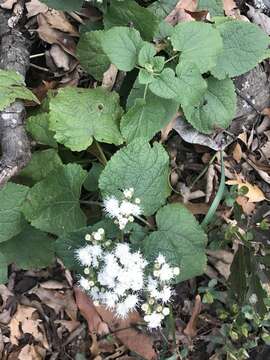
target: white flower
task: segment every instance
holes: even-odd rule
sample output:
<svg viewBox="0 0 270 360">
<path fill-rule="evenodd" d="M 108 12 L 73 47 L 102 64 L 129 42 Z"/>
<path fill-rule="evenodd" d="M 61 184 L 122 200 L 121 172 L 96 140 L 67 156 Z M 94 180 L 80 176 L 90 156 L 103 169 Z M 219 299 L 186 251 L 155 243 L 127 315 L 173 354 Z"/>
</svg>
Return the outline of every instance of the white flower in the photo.
<svg viewBox="0 0 270 360">
<path fill-rule="evenodd" d="M 124 217 L 120 216 L 118 219 L 118 222 L 120 230 L 123 230 L 126 226 L 128 222 L 128 219 Z"/>
<path fill-rule="evenodd" d="M 92 240 L 91 239 L 91 235 L 90 234 L 86 234 L 85 236 L 85 240 L 88 241 Z"/>
<path fill-rule="evenodd" d="M 131 294 L 130 296 L 129 294 L 123 302 L 119 302 L 116 306 L 116 312 L 117 316 L 121 318 L 125 318 L 128 314 L 131 311 L 135 309 L 137 304 L 138 304 L 139 299 L 137 295 Z"/>
<path fill-rule="evenodd" d="M 174 276 L 173 269 L 166 263 L 164 264 L 163 265 L 159 271 L 159 277 L 161 281 L 168 281 L 172 279 L 173 279 Z"/>
<path fill-rule="evenodd" d="M 125 243 L 118 243 L 116 246 L 114 253 L 117 258 L 119 258 L 119 259 L 122 264 L 126 264 L 125 258 L 126 259 L 127 257 L 129 262 L 130 254 L 131 256 L 129 245 Z"/>
<path fill-rule="evenodd" d="M 170 309 L 168 307 L 164 307 L 162 311 L 162 312 L 164 316 L 168 316 L 170 313 Z"/>
<path fill-rule="evenodd" d="M 115 197 L 111 197 L 104 200 L 104 207 L 107 214 L 111 217 L 117 218 L 119 216 L 120 212 L 119 206 L 119 202 Z"/>
<path fill-rule="evenodd" d="M 100 245 L 92 245 L 91 247 L 92 263 L 93 267 L 98 267 L 99 265 L 100 260 L 102 257 L 103 253 L 102 249 Z"/>
<path fill-rule="evenodd" d="M 94 232 L 93 235 L 94 240 L 98 240 L 96 241 L 102 240 L 103 236 L 98 232 Z"/>
<path fill-rule="evenodd" d="M 105 235 L 105 230 L 103 228 L 99 228 L 97 231 L 99 234 L 104 235 Z"/>
<path fill-rule="evenodd" d="M 173 271 L 174 276 L 178 276 L 180 273 L 180 268 L 179 267 L 175 267 L 174 266 Z"/>
<path fill-rule="evenodd" d="M 87 279 L 83 277 L 81 277 L 79 281 L 79 285 L 84 289 L 87 291 L 90 289 L 89 281 Z"/>
<path fill-rule="evenodd" d="M 164 264 L 166 261 L 165 257 L 161 254 L 159 254 L 156 260 L 156 262 L 160 265 Z"/>
<path fill-rule="evenodd" d="M 125 300 L 125 304 L 128 309 L 129 307 L 129 311 L 131 311 L 135 309 L 139 302 L 139 298 L 138 296 L 134 294 L 131 294 L 127 296 Z"/>
<path fill-rule="evenodd" d="M 249 300 L 250 304 L 254 305 L 255 304 L 258 302 L 258 298 L 256 294 L 254 292 L 249 298 Z"/>
<path fill-rule="evenodd" d="M 110 309 L 114 309 L 116 304 L 118 300 L 118 297 L 116 293 L 112 291 L 106 291 L 102 296 L 102 300 L 105 305 Z"/>
<path fill-rule="evenodd" d="M 77 258 L 83 266 L 91 266 L 92 262 L 91 250 L 91 246 L 89 245 L 86 246 L 81 248 L 80 248 L 76 250 L 76 256 Z"/>
<path fill-rule="evenodd" d="M 134 192 L 134 188 L 128 188 L 130 189 L 125 189 L 123 192 L 123 193 L 125 197 L 126 198 L 131 199 L 133 196 Z"/>
<path fill-rule="evenodd" d="M 169 301 L 172 295 L 172 291 L 170 287 L 168 286 L 164 286 L 162 290 L 159 292 L 159 296 L 160 300 L 162 300 L 163 304 L 164 303 L 170 302 Z"/>
<path fill-rule="evenodd" d="M 147 324 L 150 329 L 156 328 L 161 326 L 161 323 L 164 318 L 164 315 L 160 313 L 154 312 L 153 313 L 149 315 L 145 315 L 144 318 L 144 320 L 149 324 Z"/>
</svg>

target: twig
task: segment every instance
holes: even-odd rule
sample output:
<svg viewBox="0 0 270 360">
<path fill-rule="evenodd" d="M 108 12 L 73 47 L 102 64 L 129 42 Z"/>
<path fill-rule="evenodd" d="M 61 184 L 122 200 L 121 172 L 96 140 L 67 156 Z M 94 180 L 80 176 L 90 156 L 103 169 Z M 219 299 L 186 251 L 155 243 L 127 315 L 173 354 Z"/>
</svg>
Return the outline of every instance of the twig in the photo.
<svg viewBox="0 0 270 360">
<path fill-rule="evenodd" d="M 2 157 L 0 160 L 0 187 L 4 185 L 8 180 L 19 172 L 29 161 L 31 157 L 30 145 L 24 128 L 25 110 L 23 102 L 18 100 L 3 110 L 0 114 L 0 129 L 1 139 Z M 24 77 L 29 66 L 29 53 L 28 49 L 30 45 L 20 30 L 20 22 L 23 11 L 15 14 L 15 15 L 4 9 L 0 8 L 0 36 L 1 40 L 0 51 L 0 69 L 13 70 L 19 73 Z M 18 5 L 23 9 L 24 1 L 18 1 Z"/>
</svg>

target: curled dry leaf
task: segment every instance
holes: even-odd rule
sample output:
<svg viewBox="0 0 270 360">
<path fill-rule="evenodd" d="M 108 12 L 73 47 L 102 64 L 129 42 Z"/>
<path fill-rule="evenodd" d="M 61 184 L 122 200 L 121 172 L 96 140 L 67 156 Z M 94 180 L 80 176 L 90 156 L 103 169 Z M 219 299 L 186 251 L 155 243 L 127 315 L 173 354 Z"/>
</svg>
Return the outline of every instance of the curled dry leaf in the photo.
<svg viewBox="0 0 270 360">
<path fill-rule="evenodd" d="M 59 45 L 55 44 L 54 43 L 51 47 L 51 50 L 50 48 L 49 53 L 56 67 L 65 71 L 69 71 L 70 67 L 69 65 L 70 63 L 70 55 L 68 54 L 64 51 L 62 49 Z"/>
<path fill-rule="evenodd" d="M 103 75 L 102 83 L 102 87 L 110 91 L 113 87 L 118 73 L 118 70 L 114 64 L 111 64 L 109 68 Z"/>
<path fill-rule="evenodd" d="M 79 34 L 75 27 L 68 21 L 64 12 L 55 10 L 56 9 L 48 9 L 48 11 L 44 12 L 43 15 L 47 22 L 49 26 L 53 28 L 61 31 L 67 33 L 72 36 L 79 36 Z"/>
<path fill-rule="evenodd" d="M 244 181 L 240 179 L 237 179 L 233 180 L 229 180 L 225 183 L 228 185 L 237 185 L 239 190 L 244 187 L 248 189 L 247 193 L 243 196 L 247 197 L 249 202 L 260 202 L 264 200 L 265 200 L 265 198 L 264 194 L 257 185 L 253 185 L 246 181 Z"/>
<path fill-rule="evenodd" d="M 17 0 L 7 0 L 5 1 L 0 5 L 2 8 L 11 10 L 13 8 L 14 4 L 15 4 L 19 1 Z"/>
<path fill-rule="evenodd" d="M 53 29 L 48 23 L 45 18 L 44 14 L 39 14 L 37 17 L 38 24 L 39 26 L 37 30 L 38 33 L 40 38 L 44 41 L 50 44 L 57 44 L 61 46 L 66 52 L 75 57 L 76 44 L 73 38 L 69 35 L 63 32 L 56 29 Z"/>
<path fill-rule="evenodd" d="M 256 207 L 255 203 L 248 202 L 248 199 L 246 197 L 242 196 L 238 196 L 236 199 L 237 204 L 241 206 L 243 210 L 243 212 L 247 215 L 251 215 L 255 209 Z"/>
<path fill-rule="evenodd" d="M 49 307 L 53 309 L 58 315 L 60 311 L 65 311 L 69 318 L 73 320 L 77 320 L 77 307 L 73 297 L 73 293 L 71 289 L 63 290 L 59 290 L 59 291 L 51 289 L 47 289 L 40 286 L 33 288 L 30 293 L 37 295 L 41 301 Z"/>
<path fill-rule="evenodd" d="M 242 156 L 242 151 L 241 147 L 239 143 L 236 143 L 236 144 L 233 150 L 233 156 L 234 160 L 238 163 L 240 163 Z"/>
<path fill-rule="evenodd" d="M 185 335 L 190 337 L 192 338 L 196 336 L 197 334 L 197 323 L 198 317 L 201 311 L 202 307 L 201 299 L 200 295 L 197 295 L 195 299 L 195 303 L 193 308 L 191 317 L 186 327 L 183 332 L 184 332 Z"/>
<path fill-rule="evenodd" d="M 191 13 L 186 12 L 186 10 L 190 12 L 195 12 L 197 8 L 197 0 L 180 0 L 172 11 L 165 19 L 166 22 L 174 26 L 175 25 L 181 22 L 190 21 L 194 21 L 194 17 L 189 14 Z"/>
<path fill-rule="evenodd" d="M 46 350 L 39 346 L 26 344 L 28 345 L 23 347 L 18 356 L 18 360 L 42 360 L 45 358 L 46 354 Z"/>
<path fill-rule="evenodd" d="M 48 10 L 49 9 L 48 6 L 38 0 L 31 0 L 25 4 L 27 11 L 27 17 L 29 18 L 37 15 L 41 13 L 46 13 Z"/>
<path fill-rule="evenodd" d="M 116 318 L 115 314 L 102 306 L 95 307 L 90 297 L 83 291 L 79 288 L 75 286 L 74 290 L 77 304 L 80 311 L 83 316 L 87 321 L 90 333 L 105 334 L 109 333 L 110 331 L 128 348 L 144 358 L 148 360 L 155 359 L 156 355 L 153 345 L 152 339 L 147 335 L 138 331 L 135 326 L 143 321 L 137 311 L 133 312 L 125 319 Z"/>
</svg>

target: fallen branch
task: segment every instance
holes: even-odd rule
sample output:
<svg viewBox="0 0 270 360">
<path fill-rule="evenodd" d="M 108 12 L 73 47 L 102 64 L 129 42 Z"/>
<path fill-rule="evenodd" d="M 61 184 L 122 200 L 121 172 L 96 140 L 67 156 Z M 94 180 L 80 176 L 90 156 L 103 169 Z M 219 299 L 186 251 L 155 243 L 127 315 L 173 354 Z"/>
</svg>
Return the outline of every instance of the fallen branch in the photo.
<svg viewBox="0 0 270 360">
<path fill-rule="evenodd" d="M 4 185 L 8 180 L 19 172 L 29 161 L 31 157 L 30 145 L 24 128 L 25 114 L 25 108 L 23 102 L 18 100 L 6 108 L 0 114 L 0 129 L 2 156 L 0 160 L 0 187 Z M 21 22 L 24 6 L 24 1 L 20 1 L 16 4 L 13 12 L 0 8 L 0 37 L 1 41 L 0 48 L 0 69 L 13 70 L 19 73 L 24 77 L 29 66 L 29 53 L 28 49 L 30 44 L 29 42 L 20 30 Z"/>
</svg>

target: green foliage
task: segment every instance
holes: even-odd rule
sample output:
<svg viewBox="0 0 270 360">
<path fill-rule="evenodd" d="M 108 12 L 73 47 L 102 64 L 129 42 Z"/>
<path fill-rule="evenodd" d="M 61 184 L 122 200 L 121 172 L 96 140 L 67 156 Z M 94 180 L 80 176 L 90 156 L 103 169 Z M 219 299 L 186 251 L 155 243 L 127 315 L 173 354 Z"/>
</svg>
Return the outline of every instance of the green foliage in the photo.
<svg viewBox="0 0 270 360">
<path fill-rule="evenodd" d="M 196 64 L 201 73 L 205 73 L 214 67 L 216 64 L 218 56 L 222 49 L 222 39 L 218 31 L 212 25 L 204 23 L 194 22 L 185 22 L 179 24 L 175 27 L 171 39 L 173 47 L 177 50 L 181 52 L 181 61 Z"/>
<path fill-rule="evenodd" d="M 79 165 L 73 164 L 70 164 L 60 167 L 49 173 L 47 177 L 34 185 L 29 191 L 23 208 L 23 212 L 28 221 L 30 221 L 32 226 L 47 232 L 59 235 L 77 229 L 86 225 L 86 217 L 80 208 L 79 201 L 81 188 L 87 174 Z"/>
<path fill-rule="evenodd" d="M 102 45 L 102 40 L 104 36 L 104 31 L 90 31 L 92 32 L 87 32 L 81 35 L 79 42 L 77 46 L 76 53 L 81 64 L 83 68 L 97 80 L 102 80 L 104 72 L 108 69 L 110 65 L 110 61 L 108 57 L 104 52 Z"/>
<path fill-rule="evenodd" d="M 223 16 L 224 12 L 223 7 L 223 1 L 221 0 L 199 0 L 198 5 L 198 9 L 203 10 L 208 10 L 211 16 L 211 17 L 216 16 Z"/>
<path fill-rule="evenodd" d="M 160 144 L 154 143 L 152 148 L 144 138 L 137 138 L 127 146 L 118 151 L 110 160 L 101 174 L 99 181 L 99 185 L 104 197 L 111 195 L 117 196 L 120 190 L 133 187 L 135 191 L 135 196 L 141 199 L 141 204 L 144 215 L 151 215 L 160 208 L 165 202 L 170 192 L 168 184 L 169 160 L 167 153 Z"/>
<path fill-rule="evenodd" d="M 205 254 L 206 236 L 201 228 L 193 216 L 183 205 L 177 204 L 173 204 L 169 205 L 166 205 L 157 212 L 156 219 L 158 230 L 150 234 L 143 242 L 143 249 L 144 253 L 149 259 L 153 259 L 159 253 L 163 254 L 170 263 L 180 267 L 180 274 L 177 280 L 182 281 L 193 277 L 202 274 L 206 266 L 206 258 Z"/>
<path fill-rule="evenodd" d="M 86 179 L 85 180 L 83 185 L 86 190 L 93 192 L 98 190 L 98 184 L 99 178 L 101 173 L 104 168 L 101 164 L 97 163 L 93 163 L 93 164 L 90 170 Z"/>
<path fill-rule="evenodd" d="M 104 17 L 104 23 L 105 29 L 112 28 L 116 26 L 131 26 L 139 31 L 143 39 L 150 41 L 153 39 L 154 35 L 159 23 L 159 21 L 157 17 L 147 9 L 139 5 L 133 0 L 117 1 L 119 0 L 112 0 Z"/>
<path fill-rule="evenodd" d="M 8 240 L 21 232 L 24 227 L 25 227 L 26 223 L 22 213 L 22 206 L 28 192 L 28 187 L 21 185 L 10 183 L 0 190 L 0 243 L 4 242 Z"/>
<path fill-rule="evenodd" d="M 55 139 L 54 138 L 54 132 L 52 132 L 49 128 L 49 114 L 45 112 L 42 112 L 35 115 L 30 116 L 27 120 L 26 127 L 27 131 L 31 134 L 32 138 L 40 144 L 45 145 L 47 145 L 51 147 L 57 148 L 57 143 Z"/>
<path fill-rule="evenodd" d="M 102 43 L 102 47 L 112 63 L 116 66 L 119 70 L 128 71 L 132 70 L 135 66 L 137 62 L 139 52 L 143 44 L 143 40 L 141 38 L 140 33 L 136 30 L 132 28 L 122 27 L 114 27 L 106 32 Z"/>
<path fill-rule="evenodd" d="M 191 106 L 183 104 L 184 113 L 188 121 L 198 130 L 204 133 L 212 133 L 216 129 L 222 129 L 228 127 L 235 114 L 236 108 L 236 96 L 233 82 L 230 79 L 220 80 L 211 77 L 207 79 L 208 88 L 204 96 L 199 104 Z"/>
<path fill-rule="evenodd" d="M 30 269 L 37 269 L 45 267 L 49 265 L 53 262 L 54 258 L 54 252 L 53 239 L 45 233 L 31 227 L 32 226 L 26 226 L 22 232 L 8 241 L 0 244 L 0 260 L 2 257 L 4 261 L 0 263 L 0 283 L 1 281 L 1 275 L 6 274 L 6 268 L 8 264 L 15 263 L 19 268 L 27 270 Z"/>
<path fill-rule="evenodd" d="M 16 99 L 31 100 L 39 103 L 39 101 L 33 93 L 25 87 L 25 84 L 22 76 L 14 71 L 10 70 L 0 70 L 0 111 L 5 109 L 8 106 L 13 103 Z"/>
<path fill-rule="evenodd" d="M 119 105 L 119 99 L 118 94 L 107 92 L 104 88 L 90 89 L 81 89 L 70 87 L 61 89 L 55 97 L 50 100 L 50 129 L 55 132 L 55 139 L 69 148 L 74 151 L 79 151 L 87 149 L 92 143 L 94 138 L 99 141 L 107 143 L 119 145 L 123 142 L 119 129 L 119 120 L 122 113 L 122 109 Z"/>
<path fill-rule="evenodd" d="M 224 79 L 226 76 L 231 77 L 237 76 L 245 73 L 255 67 L 263 58 L 266 50 L 270 43 L 269 38 L 257 25 L 242 21 L 237 20 L 233 21 L 227 21 L 217 26 L 223 40 L 223 51 L 219 54 L 216 66 L 211 71 L 213 75 L 219 79 Z"/>
<path fill-rule="evenodd" d="M 41 1 L 50 7 L 56 9 L 56 10 L 69 11 L 79 11 L 81 8 L 84 0 L 41 0 Z"/>
</svg>

